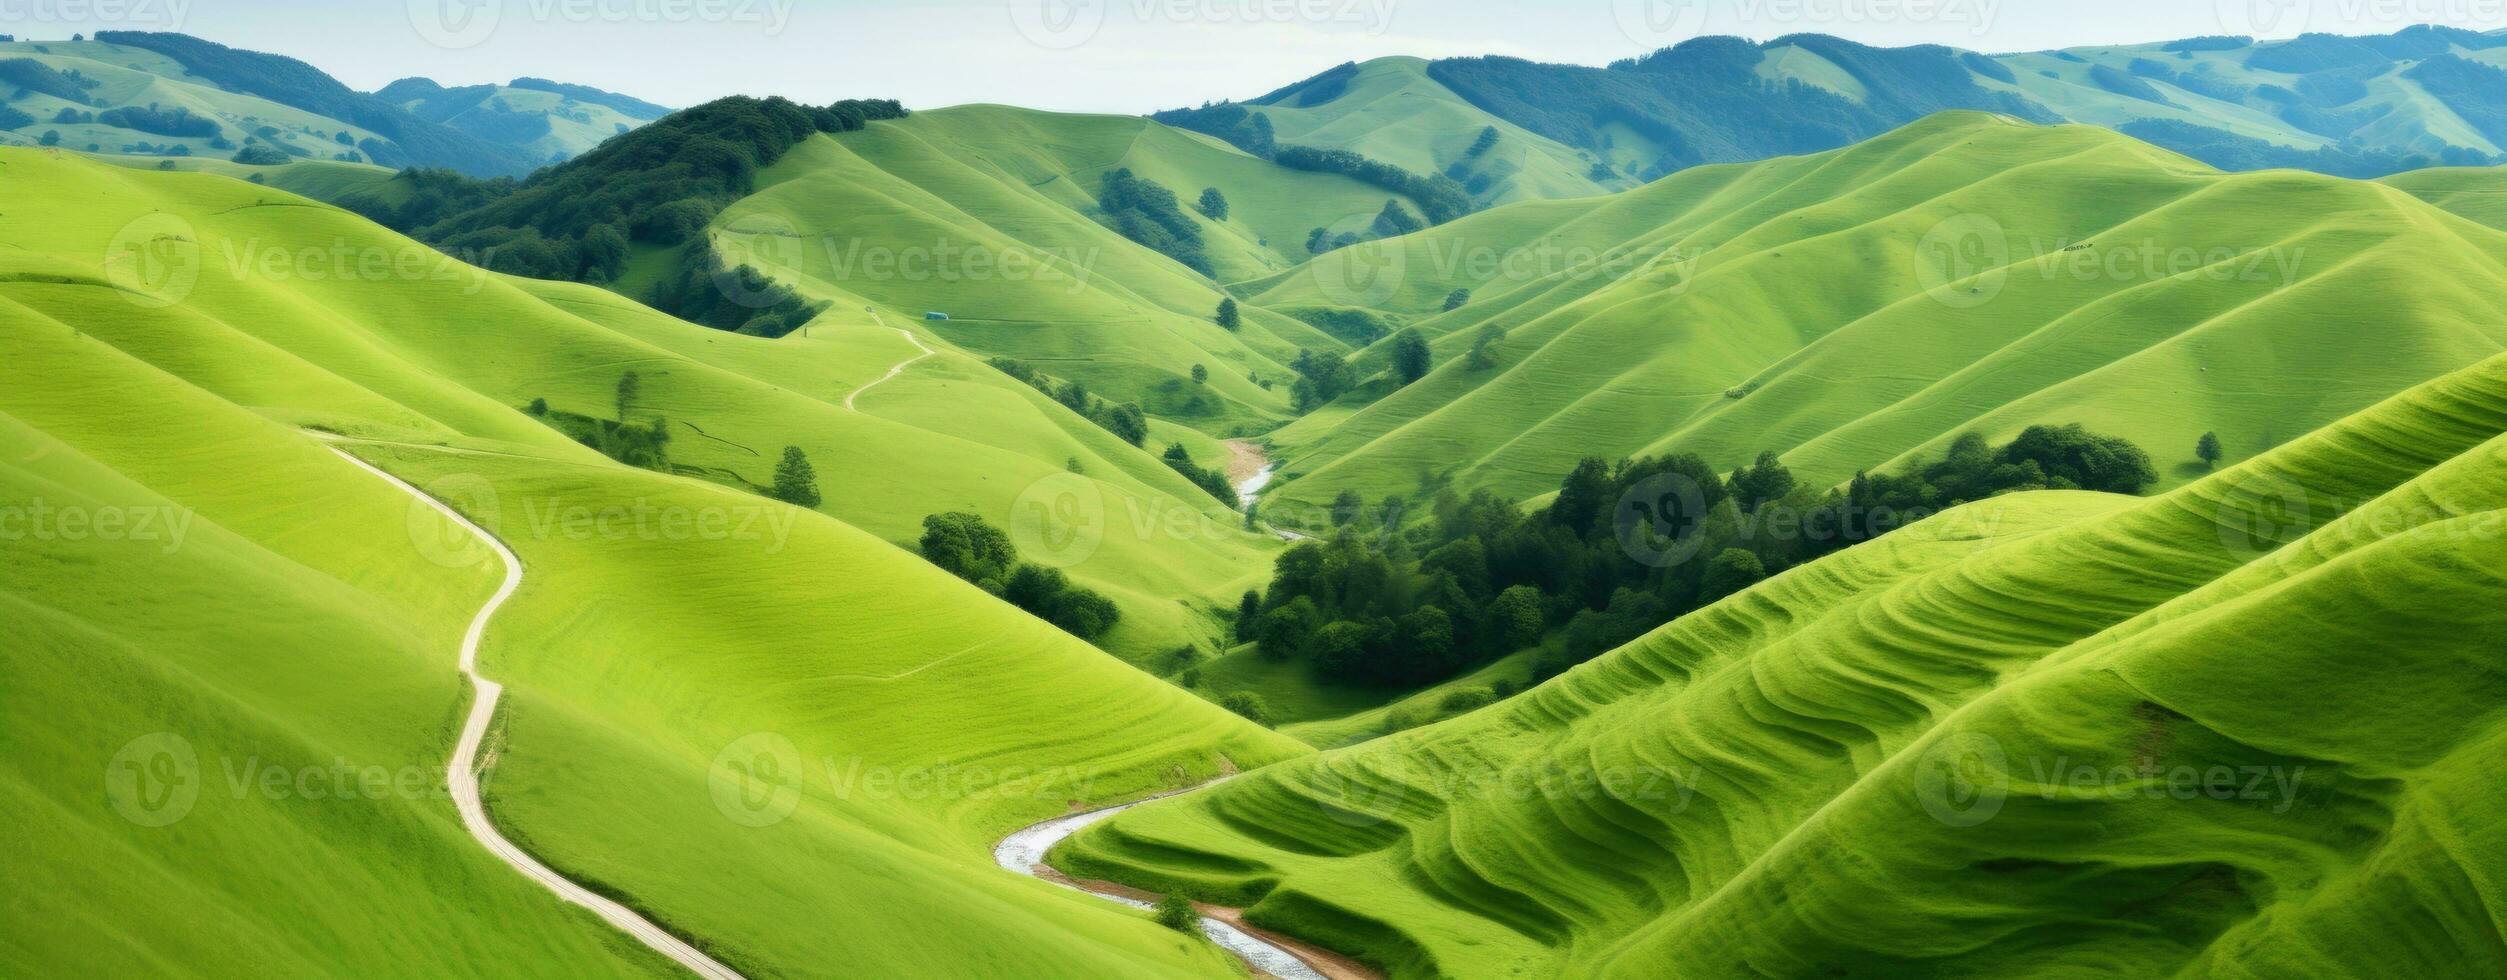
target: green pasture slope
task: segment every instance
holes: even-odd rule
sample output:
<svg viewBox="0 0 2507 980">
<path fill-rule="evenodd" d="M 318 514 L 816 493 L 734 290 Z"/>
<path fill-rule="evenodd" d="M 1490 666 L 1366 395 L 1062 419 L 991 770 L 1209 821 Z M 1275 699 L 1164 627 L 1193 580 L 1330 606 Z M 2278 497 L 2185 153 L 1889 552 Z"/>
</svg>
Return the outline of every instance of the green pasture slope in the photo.
<svg viewBox="0 0 2507 980">
<path fill-rule="evenodd" d="M 1310 229 L 1363 230 L 1393 195 L 1345 177 L 1286 170 L 1205 137 L 1133 117 L 1054 114 L 996 106 L 970 106 L 928 112 L 805 141 L 760 175 L 758 192 L 722 213 L 714 227 L 716 246 L 843 310 L 873 302 L 920 315 L 943 312 L 949 319 L 919 325 L 971 353 L 1018 358 L 1118 401 L 1140 401 L 1150 414 L 1221 436 L 1271 428 L 1287 416 L 1288 363 L 1300 348 L 1346 346 L 1302 321 L 1247 307 L 1239 332 L 1213 322 L 1227 282 L 1266 277 L 1303 261 Z M 1103 224 L 1097 198 L 1105 173 L 1122 167 L 1173 190 L 1202 234 L 1216 280 L 1133 242 Z M 1228 221 L 1213 221 L 1189 209 L 1204 188 L 1217 187 L 1232 205 Z M 1188 378 L 1196 363 L 1209 372 L 1206 385 Z"/>
<path fill-rule="evenodd" d="M 1626 189 L 1636 182 L 1622 175 L 1597 182 L 1590 171 L 1597 159 L 1592 152 L 1565 145 L 1481 109 L 1430 76 L 1428 60 L 1412 57 L 1376 58 L 1318 76 L 1243 105 L 1271 122 L 1277 144 L 1348 150 L 1426 177 L 1463 163 L 1469 174 L 1489 177 L 1486 187 L 1473 195 L 1481 204 L 1596 195 Z M 1644 164 L 1640 151 L 1649 144 L 1630 130 L 1614 134 L 1630 141 L 1624 153 L 1613 153 L 1611 162 Z M 1468 153 L 1485 129 L 1496 128 L 1500 140 L 1478 158 Z"/>
<path fill-rule="evenodd" d="M 2034 423 L 2076 423 L 2132 439 L 2159 460 L 2164 490 L 2202 474 L 2192 449 L 2203 432 L 2218 432 L 2231 461 L 2252 456 L 2420 381 L 2496 353 L 2507 340 L 2507 236 L 2391 187 L 2291 171 L 2227 174 L 2106 130 L 2085 126 L 2035 127 L 1980 113 L 1944 113 L 1847 149 L 1748 165 L 1696 167 L 1622 195 L 1504 206 L 1402 238 L 1350 248 L 1247 288 L 1258 305 L 1352 304 L 1412 319 L 1432 340 L 1437 366 L 1425 379 L 1370 403 L 1365 392 L 1268 435 L 1288 479 L 1269 499 L 1316 506 L 1352 489 L 1371 500 L 1445 484 L 1526 499 L 1550 491 L 1579 458 L 1691 450 L 1726 468 L 1772 450 L 1812 483 L 1828 483 L 1973 431 L 2003 439 Z M 1465 353 L 1490 328 L 1506 331 L 1490 368 L 1476 370 Z M 1472 290 L 1467 306 L 1439 312 L 1455 288 Z M 1380 348 L 1360 355 L 1367 371 L 1387 364 Z"/>
<path fill-rule="evenodd" d="M 2507 230 L 2507 167 L 2483 168 L 2433 168 L 2408 172 L 2385 178 L 2380 182 L 2409 192 L 2460 216 L 2496 229 Z"/>
<path fill-rule="evenodd" d="M 486 793 L 504 831 L 556 867 L 612 893 L 750 974 L 1103 975 L 1227 974 L 1230 961 L 1130 913 L 992 868 L 987 850 L 1002 832 L 1082 803 L 1119 800 L 1305 751 L 1035 621 L 895 547 L 927 509 L 977 508 L 1006 524 L 1020 491 L 1078 456 L 1107 510 L 1197 507 L 1164 467 L 946 347 L 842 410 L 842 397 L 914 351 L 892 331 L 835 317 L 788 343 L 737 337 L 674 322 L 597 290 L 437 270 L 337 276 L 232 259 L 331 247 L 395 257 L 416 246 L 339 210 L 221 176 L 122 169 L 67 155 L 1 150 L 0 277 L 0 489 L 13 515 L 76 510 L 0 540 L 0 604 L 18 640 L 1 659 L 10 744 L 0 786 L 30 845 L 8 849 L 0 969 L 401 974 L 662 972 L 656 957 L 491 860 L 462 831 L 439 778 L 468 695 L 453 666 L 461 631 L 498 582 L 495 560 L 428 510 L 331 453 L 334 444 L 427 488 L 495 531 L 521 555 L 528 577 L 488 630 L 480 669 L 508 685 Z M 1123 566 L 1127 621 L 1202 620 L 1176 598 L 1266 565 L 1259 538 L 1153 539 L 1108 533 L 1081 573 Z M 606 417 L 616 376 L 632 367 L 645 379 L 640 409 L 671 418 L 677 476 L 625 468 L 523 414 L 527 400 Z M 828 504 L 807 513 L 748 492 L 787 442 L 813 455 Z M 341 766 L 409 774 L 411 788 L 338 798 L 336 777 L 292 778 Z M 187 809 L 160 790 L 187 779 L 198 791 Z"/>
<path fill-rule="evenodd" d="M 2506 733 L 2496 709 L 2507 685 L 2507 355 L 2430 382 L 2155 499 L 2035 492 L 1981 502 L 1779 576 L 1505 702 L 1437 725 L 1279 766 L 1194 796 L 1137 809 L 1081 833 L 1054 855 L 1064 869 L 1249 906 L 1249 920 L 1362 955 L 1399 977 L 1846 975 L 2496 976 L 2507 968 L 2497 905 L 2507 830 L 2491 803 Z"/>
<path fill-rule="evenodd" d="M 494 431 L 470 430 L 442 410 L 333 420 L 330 399 L 308 399 L 296 421 L 389 438 L 431 441 L 457 430 L 512 441 L 567 442 L 550 428 L 509 411 L 542 397 L 560 411 L 610 418 L 619 376 L 636 370 L 645 392 L 632 417 L 670 419 L 672 461 L 725 484 L 764 486 L 784 445 L 798 445 L 816 462 L 826 513 L 910 549 L 927 514 L 964 509 L 1008 529 L 1020 518 L 1020 500 L 1059 500 L 1067 487 L 1082 508 L 1067 515 L 1094 530 L 1036 558 L 1064 565 L 1074 578 L 1109 595 L 1123 608 L 1123 622 L 1102 643 L 1138 661 L 1220 632 L 1216 614 L 1264 574 L 1279 542 L 1245 531 L 1230 506 L 1193 486 L 1152 456 L 1119 440 L 928 332 L 910 308 L 838 306 L 804 336 L 767 340 L 697 328 L 592 287 L 485 276 L 348 214 L 286 194 L 238 182 L 76 165 L 75 157 L 12 153 L 12 165 L 115 188 L 188 187 L 196 199 L 150 203 L 194 224 L 223 206 L 243 209 L 217 217 L 229 237 L 206 244 L 198 281 L 264 283 L 271 259 L 288 289 L 248 294 L 289 314 L 264 329 L 300 331 L 270 342 L 293 353 L 339 345 L 322 311 L 363 311 L 391 292 L 334 270 L 337 243 L 413 262 L 406 271 L 388 263 L 384 283 L 426 298 L 365 315 L 412 332 L 392 346 L 418 352 L 377 369 L 412 387 L 431 375 L 460 379 L 462 412 L 494 419 Z M 845 397 L 921 351 L 896 329 L 913 329 L 938 352 L 844 406 Z M 299 267 L 299 246 L 316 248 L 317 262 Z M 107 226 L 95 236 L 98 255 L 117 230 Z M 435 318 L 426 303 L 462 314 Z M 514 322 L 545 324 L 545 329 L 513 330 Z M 145 209 L 105 212 L 137 218 Z"/>
</svg>

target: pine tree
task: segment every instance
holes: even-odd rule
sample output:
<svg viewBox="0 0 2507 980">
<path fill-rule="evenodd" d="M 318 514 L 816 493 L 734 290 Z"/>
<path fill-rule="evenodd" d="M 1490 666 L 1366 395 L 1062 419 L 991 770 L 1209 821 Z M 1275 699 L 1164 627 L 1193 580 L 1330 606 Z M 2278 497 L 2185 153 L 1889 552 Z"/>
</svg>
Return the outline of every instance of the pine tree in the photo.
<svg viewBox="0 0 2507 980">
<path fill-rule="evenodd" d="M 774 498 L 805 508 L 816 508 L 822 501 L 812 465 L 798 446 L 787 446 L 774 474 L 772 492 Z"/>
</svg>

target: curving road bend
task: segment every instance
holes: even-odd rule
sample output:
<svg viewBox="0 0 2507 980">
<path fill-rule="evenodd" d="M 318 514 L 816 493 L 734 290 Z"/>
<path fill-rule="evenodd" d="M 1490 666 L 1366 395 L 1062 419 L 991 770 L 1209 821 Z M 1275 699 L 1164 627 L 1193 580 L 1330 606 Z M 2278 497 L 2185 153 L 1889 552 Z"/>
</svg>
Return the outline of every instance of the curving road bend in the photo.
<svg viewBox="0 0 2507 980">
<path fill-rule="evenodd" d="M 1137 805 L 1211 786 L 1217 780 L 1186 790 L 1045 821 L 1009 834 L 994 850 L 995 862 L 1007 870 L 1074 888 L 1104 899 L 1140 909 L 1153 908 L 1151 902 L 1090 888 L 1057 873 L 1045 874 L 1044 856 L 1055 844 L 1086 827 Z M 1327 980 L 1326 976 L 1295 954 L 1252 935 L 1230 923 L 1206 915 L 1200 918 L 1201 929 L 1213 942 L 1244 960 L 1259 975 L 1289 980 Z"/>
<path fill-rule="evenodd" d="M 472 620 L 459 651 L 459 671 L 472 682 L 476 694 L 448 768 L 448 787 L 467 831 L 493 855 L 564 900 L 586 908 L 634 938 L 700 976 L 714 980 L 744 980 L 741 975 L 629 909 L 557 874 L 502 836 L 486 815 L 475 770 L 478 754 L 501 695 L 501 686 L 475 672 L 476 653 L 488 623 L 520 586 L 524 574 L 518 557 L 502 542 L 453 509 L 410 484 L 334 446 L 333 453 L 425 503 L 490 546 L 504 564 L 504 582 Z"/>
<path fill-rule="evenodd" d="M 922 352 L 893 366 L 882 376 L 857 388 L 845 397 L 844 405 L 847 410 L 858 411 L 854 401 L 861 394 L 897 376 L 907 367 L 914 363 L 937 353 L 909 331 L 903 328 L 893 328 Z M 886 326 L 875 310 L 865 309 L 880 326 Z"/>
</svg>

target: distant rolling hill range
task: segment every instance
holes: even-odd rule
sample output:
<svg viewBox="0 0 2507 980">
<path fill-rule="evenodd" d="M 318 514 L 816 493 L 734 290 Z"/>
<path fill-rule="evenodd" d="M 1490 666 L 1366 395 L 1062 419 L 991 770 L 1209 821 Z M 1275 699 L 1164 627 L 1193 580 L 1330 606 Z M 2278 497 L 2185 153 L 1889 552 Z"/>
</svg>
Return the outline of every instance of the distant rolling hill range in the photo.
<svg viewBox="0 0 2507 980">
<path fill-rule="evenodd" d="M 1272 498 L 1319 507 L 1347 490 L 1367 498 L 1484 488 L 1518 500 L 1547 492 L 1580 459 L 1691 450 L 1724 467 L 1772 450 L 1817 486 L 1975 431 L 2000 439 L 2030 424 L 2075 422 L 2140 443 L 2160 462 L 2163 487 L 2200 475 L 2191 450 L 2203 432 L 2217 432 L 2232 461 L 2254 455 L 2429 377 L 2497 353 L 2506 342 L 2507 236 L 2392 187 L 2294 172 L 2226 174 L 2107 130 L 1947 113 L 1844 150 L 1749 165 L 1698 167 L 1616 197 L 1504 206 L 1409 236 L 1345 249 L 1245 290 L 1262 306 L 1351 302 L 1431 335 L 1436 370 L 1396 392 L 1383 379 L 1270 435 L 1289 480 Z M 1380 372 L 1382 344 L 1357 360 Z"/>
<path fill-rule="evenodd" d="M 0 144 L 49 145 L 74 151 L 157 160 L 238 159 L 267 164 L 300 161 L 368 163 L 390 168 L 437 167 L 482 177 L 518 176 L 584 152 L 602 140 L 667 113 L 665 108 L 600 90 L 529 77 L 504 85 L 444 89 L 424 79 L 404 79 L 379 94 L 358 93 L 310 64 L 291 58 L 229 47 L 181 34 L 105 30 L 87 41 L 0 41 Z"/>
<path fill-rule="evenodd" d="M 638 99 L 583 86 L 525 77 L 503 85 L 488 84 L 447 87 L 426 78 L 401 78 L 374 93 L 375 97 L 403 107 L 421 118 L 465 132 L 492 143 L 512 147 L 551 163 L 572 159 L 605 140 L 668 114 L 670 109 Z"/>
<path fill-rule="evenodd" d="M 2312 34 L 2283 42 L 2227 37 L 1992 55 L 1933 45 L 1882 49 L 1826 35 L 1796 34 L 1762 42 L 1707 36 L 1604 67 L 1538 63 L 1514 58 L 1382 59 L 1346 64 L 1257 98 L 1158 113 L 1159 120 L 1221 136 L 1257 152 L 1292 145 L 1348 150 L 1424 175 L 1448 172 L 1484 204 L 1603 193 L 1693 166 L 1831 150 L 1947 109 L 1982 109 L 2042 122 L 2071 121 L 2115 128 L 2230 170 L 2294 167 L 2358 178 L 2436 165 L 2507 162 L 2507 35 L 2415 26 L 2385 37 Z M 1482 132 L 1492 130 L 1497 139 L 1475 154 Z"/>
<path fill-rule="evenodd" d="M 85 41 L 17 41 L 0 46 L 0 108 L 0 138 L 23 146 L 42 142 L 48 132 L 61 149 L 169 157 L 229 158 L 251 150 L 273 159 L 347 160 L 393 167 L 442 167 L 482 176 L 520 176 L 546 159 L 419 118 L 405 109 L 349 88 L 318 69 L 294 59 L 227 47 L 180 34 L 104 31 Z"/>
<path fill-rule="evenodd" d="M 0 151 L 0 242 L 0 494 L 42 526 L 9 528 L 0 594 L 14 641 L 0 663 L 12 750 L 0 766 L 0 795 L 34 835 L 0 861 L 11 881 L 0 970 L 291 972 L 428 976 L 534 971 L 612 975 L 662 972 L 643 950 L 491 858 L 460 829 L 442 770 L 469 693 L 453 666 L 464 626 L 498 586 L 499 562 L 433 511 L 336 455 L 343 450 L 409 480 L 488 528 L 518 552 L 527 576 L 487 629 L 479 669 L 506 686 L 482 781 L 498 827 L 555 868 L 627 903 L 753 977 L 850 968 L 883 975 L 1217 975 L 1233 969 L 1225 955 L 1119 908 L 998 869 L 988 851 L 1003 832 L 1089 802 L 1118 800 L 1292 757 L 1305 749 L 1148 676 L 901 550 L 927 512 L 967 509 L 1009 528 L 1021 495 L 1043 483 L 1100 503 L 1113 530 L 1085 547 L 1017 533 L 1018 544 L 1117 595 L 1140 647 L 1163 649 L 1207 620 L 1196 594 L 1230 599 L 1274 547 L 1155 459 L 925 333 L 912 340 L 858 309 L 782 341 L 703 330 L 588 287 L 480 273 L 331 206 L 218 175 L 144 171 L 14 148 Z M 786 445 L 815 460 L 824 513 L 759 493 Z M 1203 535 L 1156 540 L 1131 529 L 1135 514 L 1208 520 Z M 616 442 L 660 430 L 667 459 L 620 463 Z"/>
<path fill-rule="evenodd" d="M 1988 499 L 1778 576 L 1512 699 L 1437 725 L 1283 765 L 1186 799 L 1137 808 L 1082 832 L 1053 855 L 1067 871 L 1248 907 L 1246 919 L 1363 956 L 1396 976 L 2127 975 L 2492 976 L 2507 968 L 2494 901 L 2507 826 L 2487 803 L 2506 734 L 2496 711 L 2507 677 L 2507 357 L 2495 357 L 2421 385 L 2176 492 L 2149 499 L 2043 491 Z"/>
</svg>

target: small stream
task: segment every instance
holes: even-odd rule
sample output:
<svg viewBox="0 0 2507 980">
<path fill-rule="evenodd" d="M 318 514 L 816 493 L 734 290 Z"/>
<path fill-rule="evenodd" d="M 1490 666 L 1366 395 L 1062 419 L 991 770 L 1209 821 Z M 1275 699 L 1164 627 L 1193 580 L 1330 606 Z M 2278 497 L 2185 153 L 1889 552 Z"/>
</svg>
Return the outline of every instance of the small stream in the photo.
<svg viewBox="0 0 2507 980">
<path fill-rule="evenodd" d="M 1254 475 L 1237 484 L 1236 489 L 1240 510 L 1253 507 L 1261 492 L 1271 481 L 1279 464 L 1274 461 L 1268 462 Z"/>
<path fill-rule="evenodd" d="M 1034 878 L 1048 851 L 1057 843 L 1084 828 L 1148 800 L 1140 801 L 1053 819 L 1013 832 L 994 848 L 994 858 L 1002 868 Z M 1200 920 L 1201 931 L 1213 942 L 1243 959 L 1259 973 L 1287 980 L 1327 980 L 1324 976 L 1297 957 L 1228 923 L 1204 915 Z M 1150 902 L 1092 891 L 1087 892 L 1100 898 L 1143 910 L 1153 907 Z M 1268 469 L 1256 480 L 1267 478 Z"/>
</svg>

